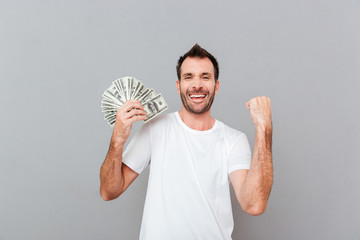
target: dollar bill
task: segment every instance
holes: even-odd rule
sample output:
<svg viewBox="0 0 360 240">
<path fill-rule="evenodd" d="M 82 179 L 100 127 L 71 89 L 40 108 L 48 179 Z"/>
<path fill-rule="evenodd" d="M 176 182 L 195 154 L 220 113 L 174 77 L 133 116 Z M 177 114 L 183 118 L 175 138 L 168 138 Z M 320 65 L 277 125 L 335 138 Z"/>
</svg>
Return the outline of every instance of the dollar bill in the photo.
<svg viewBox="0 0 360 240">
<path fill-rule="evenodd" d="M 104 112 L 104 118 L 110 126 L 114 126 L 116 119 L 116 114 L 118 109 L 128 100 L 134 99 L 139 101 L 143 106 L 146 113 L 146 119 L 143 121 L 147 122 L 154 118 L 160 114 L 168 108 L 167 104 L 165 100 L 161 94 L 157 94 L 154 89 L 147 88 L 141 81 L 133 77 L 126 77 L 120 78 L 113 81 L 110 87 L 104 91 L 102 95 L 103 99 L 102 98 L 101 104 L 102 112 Z"/>
<path fill-rule="evenodd" d="M 168 108 L 167 104 L 165 100 L 161 94 L 157 94 L 157 95 L 149 100 L 143 104 L 144 110 L 146 113 L 146 119 L 143 121 L 147 122 L 149 121 L 164 111 Z"/>
</svg>

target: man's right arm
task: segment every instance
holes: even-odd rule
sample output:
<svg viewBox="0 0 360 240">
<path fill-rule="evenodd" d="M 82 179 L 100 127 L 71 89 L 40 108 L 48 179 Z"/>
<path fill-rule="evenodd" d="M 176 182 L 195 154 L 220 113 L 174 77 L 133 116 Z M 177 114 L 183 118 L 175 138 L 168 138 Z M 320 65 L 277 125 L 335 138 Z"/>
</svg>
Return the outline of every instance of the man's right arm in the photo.
<svg viewBox="0 0 360 240">
<path fill-rule="evenodd" d="M 146 117 L 146 113 L 139 101 L 131 100 L 125 103 L 117 112 L 115 125 L 108 152 L 100 171 L 100 194 L 105 201 L 112 200 L 120 196 L 135 179 L 138 175 L 137 173 L 122 163 L 122 155 L 125 144 L 130 135 L 132 124 L 136 121 L 144 120 Z"/>
</svg>

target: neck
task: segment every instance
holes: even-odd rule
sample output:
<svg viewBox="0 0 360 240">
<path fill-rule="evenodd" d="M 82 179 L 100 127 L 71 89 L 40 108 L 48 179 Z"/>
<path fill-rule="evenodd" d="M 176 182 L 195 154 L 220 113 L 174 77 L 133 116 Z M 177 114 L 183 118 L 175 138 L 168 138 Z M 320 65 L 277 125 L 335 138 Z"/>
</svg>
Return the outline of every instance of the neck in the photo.
<svg viewBox="0 0 360 240">
<path fill-rule="evenodd" d="M 212 128 L 215 122 L 215 119 L 211 116 L 210 111 L 210 110 L 206 112 L 199 114 L 194 113 L 190 112 L 183 107 L 182 108 L 179 112 L 180 117 L 181 119 L 189 128 L 200 131 L 204 131 L 208 130 Z"/>
</svg>

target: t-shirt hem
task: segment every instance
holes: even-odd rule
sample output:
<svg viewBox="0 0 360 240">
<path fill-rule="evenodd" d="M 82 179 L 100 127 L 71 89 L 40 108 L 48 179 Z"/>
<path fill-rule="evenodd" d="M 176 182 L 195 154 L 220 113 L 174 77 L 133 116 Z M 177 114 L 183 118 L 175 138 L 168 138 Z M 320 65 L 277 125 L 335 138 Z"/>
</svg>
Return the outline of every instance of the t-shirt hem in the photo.
<svg viewBox="0 0 360 240">
<path fill-rule="evenodd" d="M 142 171 L 142 169 L 138 169 L 132 165 L 134 163 L 130 161 L 123 162 L 125 161 L 121 162 L 126 165 L 131 169 L 137 173 L 140 174 Z"/>
<path fill-rule="evenodd" d="M 228 174 L 229 174 L 234 171 L 236 170 L 245 169 L 250 169 L 250 164 L 239 164 L 235 165 L 228 169 Z"/>
</svg>

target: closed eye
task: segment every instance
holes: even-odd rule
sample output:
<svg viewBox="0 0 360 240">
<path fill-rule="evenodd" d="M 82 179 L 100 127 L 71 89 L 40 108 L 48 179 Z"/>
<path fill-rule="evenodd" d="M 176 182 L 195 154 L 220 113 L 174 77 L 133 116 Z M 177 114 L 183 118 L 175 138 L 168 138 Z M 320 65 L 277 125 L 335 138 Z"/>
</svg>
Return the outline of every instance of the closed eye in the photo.
<svg viewBox="0 0 360 240">
<path fill-rule="evenodd" d="M 186 73 L 183 75 L 183 79 L 187 80 L 192 78 L 192 74 L 188 73 Z"/>
<path fill-rule="evenodd" d="M 209 73 L 203 73 L 202 75 L 202 79 L 208 80 L 211 79 L 211 74 Z"/>
</svg>

